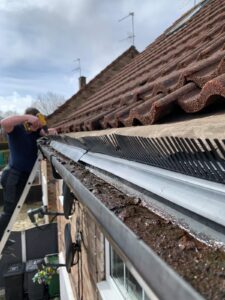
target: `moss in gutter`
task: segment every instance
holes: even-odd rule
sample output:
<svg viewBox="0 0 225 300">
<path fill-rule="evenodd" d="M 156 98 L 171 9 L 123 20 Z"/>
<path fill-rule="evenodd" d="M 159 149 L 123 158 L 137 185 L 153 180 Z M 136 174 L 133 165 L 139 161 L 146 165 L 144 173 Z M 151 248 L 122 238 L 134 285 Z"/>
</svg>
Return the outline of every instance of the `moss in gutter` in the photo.
<svg viewBox="0 0 225 300">
<path fill-rule="evenodd" d="M 195 239 L 182 229 L 170 221 L 166 220 L 151 212 L 148 208 L 144 207 L 139 199 L 127 196 L 112 186 L 97 177 L 80 165 L 71 163 L 65 165 L 83 184 L 87 188 L 125 223 L 138 236 L 142 239 L 165 261 L 200 293 L 207 299 L 214 300 L 218 300 L 225 299 L 225 253 L 223 249 L 212 247 L 202 243 Z M 65 164 L 65 158 L 61 161 Z"/>
</svg>

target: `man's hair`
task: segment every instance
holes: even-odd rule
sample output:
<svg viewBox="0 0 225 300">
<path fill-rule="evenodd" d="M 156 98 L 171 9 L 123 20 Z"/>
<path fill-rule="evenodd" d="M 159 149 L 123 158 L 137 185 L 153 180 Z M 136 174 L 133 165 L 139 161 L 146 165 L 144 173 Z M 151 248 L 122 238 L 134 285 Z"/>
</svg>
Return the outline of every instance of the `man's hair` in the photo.
<svg viewBox="0 0 225 300">
<path fill-rule="evenodd" d="M 28 114 L 36 116 L 39 112 L 39 110 L 33 107 L 30 107 L 25 110 L 25 114 Z"/>
</svg>

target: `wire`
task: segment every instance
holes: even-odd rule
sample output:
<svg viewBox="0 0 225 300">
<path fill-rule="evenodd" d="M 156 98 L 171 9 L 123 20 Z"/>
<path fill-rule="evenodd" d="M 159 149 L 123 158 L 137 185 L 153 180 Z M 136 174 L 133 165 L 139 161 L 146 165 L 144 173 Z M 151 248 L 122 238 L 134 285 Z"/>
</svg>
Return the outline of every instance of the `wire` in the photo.
<svg viewBox="0 0 225 300">
<path fill-rule="evenodd" d="M 46 226 L 43 228 L 40 226 L 35 222 L 34 224 L 36 227 L 37 228 L 42 231 L 46 230 L 53 222 L 56 218 L 57 216 L 56 214 L 47 225 L 46 223 Z"/>
<path fill-rule="evenodd" d="M 78 264 L 79 262 L 79 252 L 76 251 L 75 256 L 77 252 L 77 258 L 76 263 L 75 261 L 72 265 L 74 266 Z"/>
<path fill-rule="evenodd" d="M 78 299 L 80 300 L 80 273 L 79 260 L 78 261 L 78 277 L 77 275 L 78 279 L 77 283 L 78 289 Z M 78 256 L 79 258 L 79 254 L 78 252 Z"/>
<path fill-rule="evenodd" d="M 82 291 L 81 296 L 81 300 L 83 300 L 83 271 L 82 256 L 82 252 L 81 255 L 80 261 L 81 267 L 81 289 Z"/>
<path fill-rule="evenodd" d="M 76 200 L 77 201 L 79 200 L 74 199 L 71 210 L 71 215 L 73 215 L 75 211 Z"/>
</svg>

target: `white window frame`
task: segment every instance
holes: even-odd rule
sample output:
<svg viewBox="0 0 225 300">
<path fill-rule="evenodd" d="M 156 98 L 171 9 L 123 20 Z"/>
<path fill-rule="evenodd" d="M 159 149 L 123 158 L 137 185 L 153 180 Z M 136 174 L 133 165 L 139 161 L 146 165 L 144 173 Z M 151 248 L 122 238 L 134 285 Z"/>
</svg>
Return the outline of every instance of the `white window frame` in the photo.
<svg viewBox="0 0 225 300">
<path fill-rule="evenodd" d="M 116 285 L 114 281 L 110 275 L 110 245 L 107 239 L 105 239 L 105 274 L 106 280 L 98 283 L 97 284 L 98 289 L 101 296 L 102 300 L 116 300 L 114 299 L 120 300 L 124 300 L 124 298 Z"/>
<path fill-rule="evenodd" d="M 69 275 L 65 267 L 61 267 L 59 269 L 58 267 L 59 273 L 60 291 L 60 299 L 67 300 L 76 300 L 76 299 L 73 293 L 72 286 L 71 284 Z M 64 255 L 61 251 L 59 254 L 59 263 L 61 264 L 65 264 L 65 260 Z"/>
<path fill-rule="evenodd" d="M 121 300 L 128 300 L 130 299 L 129 295 L 122 294 L 122 293 L 115 282 L 115 280 L 111 277 L 110 272 L 110 258 L 111 260 L 110 253 L 110 249 L 111 245 L 105 237 L 105 277 L 106 277 L 105 281 L 104 281 L 97 283 L 97 286 L 100 294 L 102 298 L 102 300 L 116 300 L 114 299 Z M 151 300 L 159 300 L 157 296 L 152 292 L 152 293 L 150 297 Z M 144 289 L 140 283 L 137 283 L 141 286 L 142 290 L 142 297 L 144 300 Z M 127 267 L 124 261 L 124 269 Z M 138 281 L 135 277 L 134 274 L 131 273 L 134 278 Z M 121 256 L 117 254 L 119 257 Z M 124 275 L 124 279 L 125 281 L 125 277 Z"/>
<path fill-rule="evenodd" d="M 63 179 L 59 179 L 58 182 L 59 190 L 59 194 L 58 198 L 61 205 L 63 207 L 64 200 L 63 191 Z"/>
</svg>

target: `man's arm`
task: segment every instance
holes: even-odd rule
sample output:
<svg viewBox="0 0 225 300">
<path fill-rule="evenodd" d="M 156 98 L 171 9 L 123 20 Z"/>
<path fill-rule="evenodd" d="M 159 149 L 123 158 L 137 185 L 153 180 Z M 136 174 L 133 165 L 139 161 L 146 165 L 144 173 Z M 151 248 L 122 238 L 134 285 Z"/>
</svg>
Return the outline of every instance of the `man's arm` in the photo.
<svg viewBox="0 0 225 300">
<path fill-rule="evenodd" d="M 58 135 L 58 133 L 56 129 L 54 128 L 48 128 L 48 134 L 46 134 L 46 132 L 42 129 L 41 128 L 40 134 L 41 136 L 54 135 Z"/>
<path fill-rule="evenodd" d="M 36 116 L 25 114 L 27 115 L 15 116 L 11 116 L 4 119 L 0 121 L 0 123 L 5 132 L 8 133 L 12 132 L 15 126 L 22 123 L 26 122 L 30 123 L 33 128 L 37 128 L 41 125 L 39 120 Z"/>
</svg>

